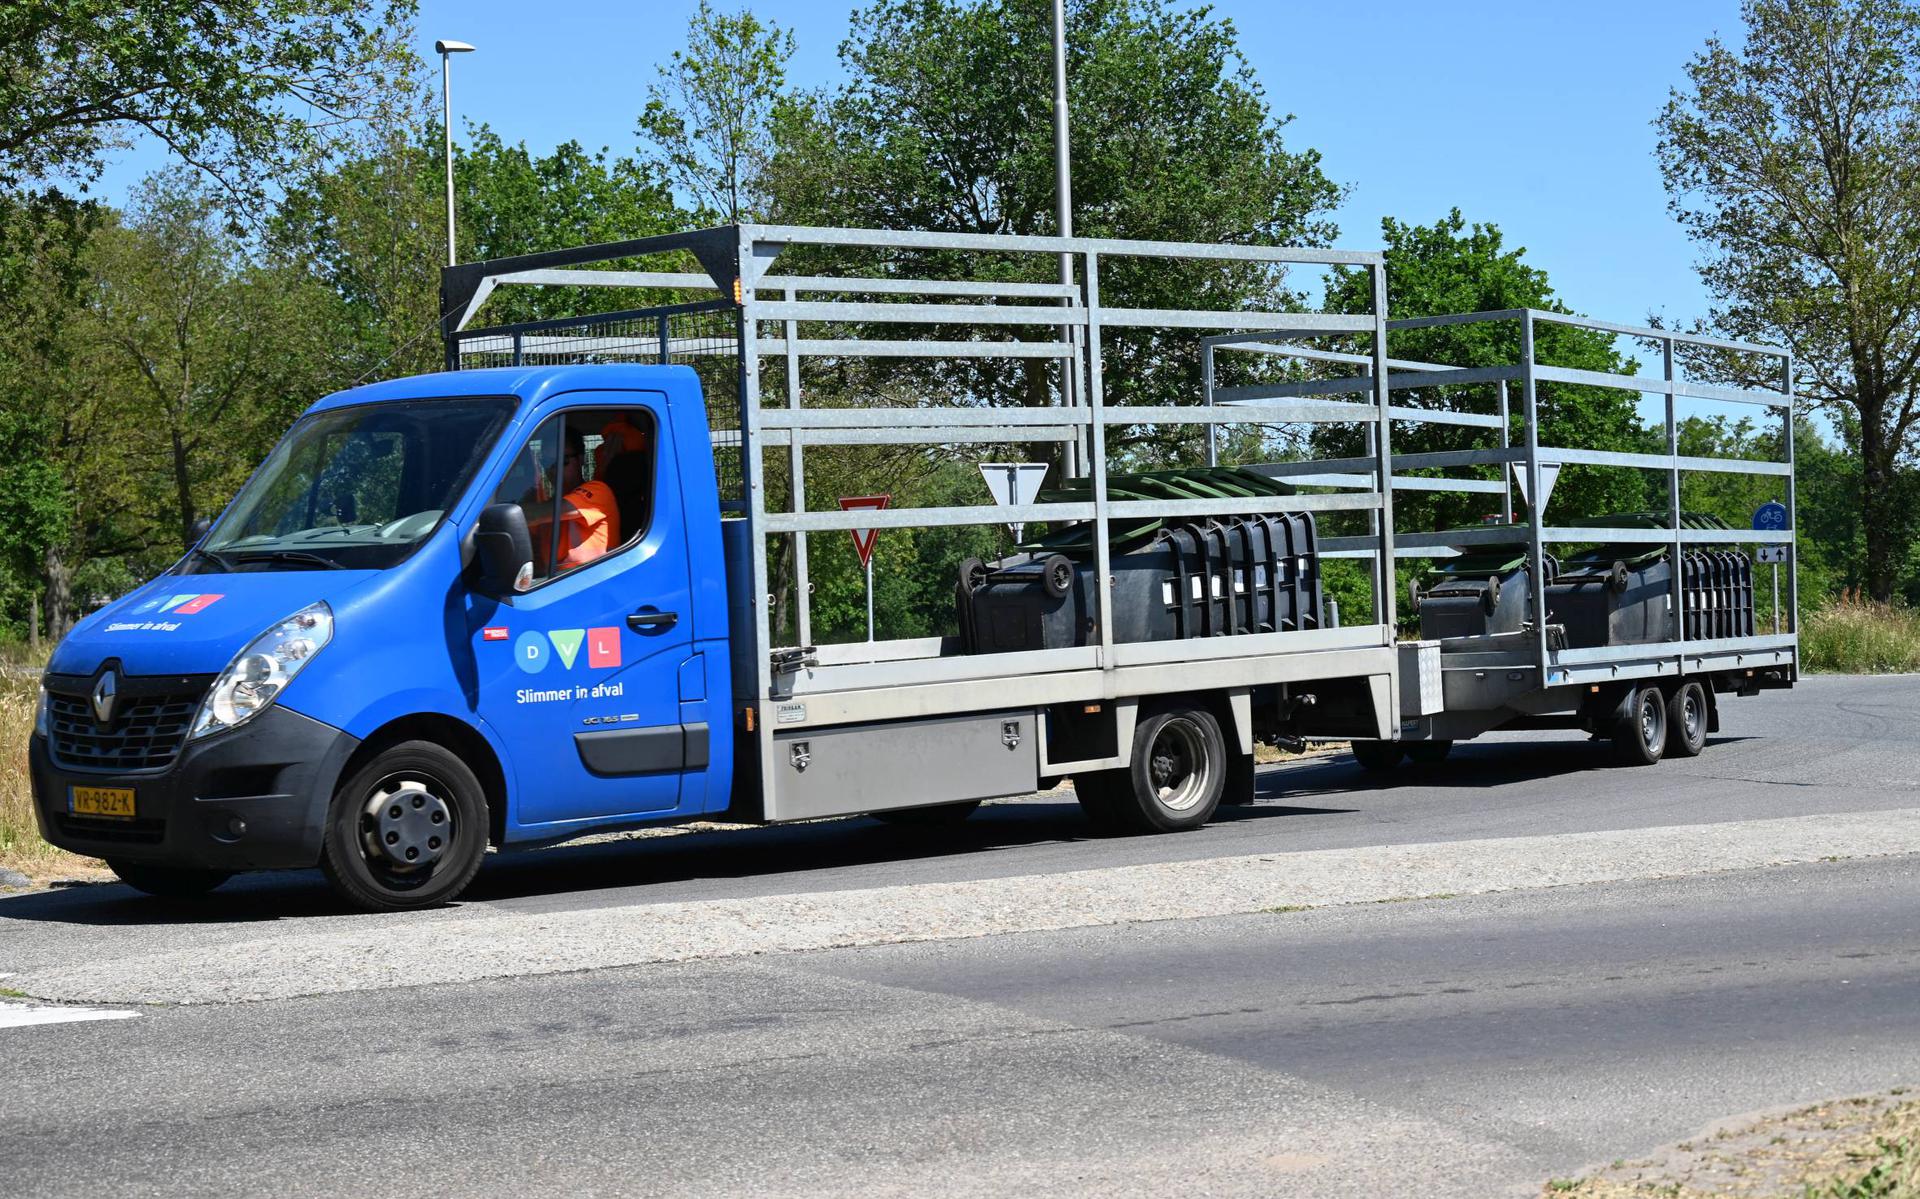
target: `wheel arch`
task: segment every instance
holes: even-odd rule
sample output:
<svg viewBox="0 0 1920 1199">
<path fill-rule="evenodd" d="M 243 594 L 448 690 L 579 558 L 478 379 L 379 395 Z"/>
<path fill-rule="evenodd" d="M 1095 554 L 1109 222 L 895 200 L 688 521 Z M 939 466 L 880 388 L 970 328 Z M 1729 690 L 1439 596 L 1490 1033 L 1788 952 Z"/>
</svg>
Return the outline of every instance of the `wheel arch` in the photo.
<svg viewBox="0 0 1920 1199">
<path fill-rule="evenodd" d="M 418 740 L 437 744 L 457 755 L 472 770 L 482 787 L 488 807 L 489 843 L 497 847 L 505 841 L 508 795 L 504 766 L 488 739 L 473 725 L 444 713 L 420 712 L 388 720 L 365 737 L 342 768 L 338 780 L 349 780 L 362 765 L 380 752 L 404 742 Z"/>
</svg>

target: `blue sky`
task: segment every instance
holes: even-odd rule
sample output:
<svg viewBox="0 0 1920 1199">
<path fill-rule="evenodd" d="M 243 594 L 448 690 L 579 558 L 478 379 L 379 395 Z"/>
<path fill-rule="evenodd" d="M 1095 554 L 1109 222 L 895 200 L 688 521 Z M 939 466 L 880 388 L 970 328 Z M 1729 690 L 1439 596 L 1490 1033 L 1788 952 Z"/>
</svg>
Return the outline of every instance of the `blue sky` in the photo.
<svg viewBox="0 0 1920 1199">
<path fill-rule="evenodd" d="M 1689 59 L 1714 31 L 1739 40 L 1738 0 L 1613 0 L 1605 4 L 1377 0 L 1367 5 L 1221 0 L 1214 10 L 1232 21 L 1276 112 L 1295 114 L 1288 143 L 1321 150 L 1328 175 L 1352 188 L 1337 216 L 1344 248 L 1375 247 L 1382 215 L 1427 224 L 1457 205 L 1470 220 L 1491 221 L 1548 273 L 1568 304 L 1593 316 L 1637 323 L 1653 310 L 1679 319 L 1704 313 L 1707 301 L 1692 270 L 1693 250 L 1666 211 L 1649 125 Z M 549 0 L 538 6 L 489 0 L 422 0 L 420 26 L 423 53 L 437 36 L 466 40 L 479 50 L 454 62 L 455 122 L 483 121 L 539 150 L 569 139 L 625 151 L 657 64 L 681 44 L 694 1 Z M 836 49 L 848 30 L 849 0 L 759 0 L 754 10 L 795 30 L 799 42 L 792 75 L 800 85 L 828 85 L 840 77 Z M 106 199 L 117 200 L 159 157 L 147 149 L 123 156 L 103 182 Z"/>
</svg>

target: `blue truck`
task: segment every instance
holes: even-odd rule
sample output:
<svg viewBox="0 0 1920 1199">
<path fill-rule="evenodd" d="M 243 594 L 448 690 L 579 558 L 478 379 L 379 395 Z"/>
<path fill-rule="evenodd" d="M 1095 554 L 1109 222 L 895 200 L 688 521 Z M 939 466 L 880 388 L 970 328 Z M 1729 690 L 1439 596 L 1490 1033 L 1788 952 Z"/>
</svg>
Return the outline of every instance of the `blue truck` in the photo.
<svg viewBox="0 0 1920 1199">
<path fill-rule="evenodd" d="M 1613 537 L 1687 553 L 1699 529 L 1542 529 L 1396 535 L 1391 424 L 1424 419 L 1492 431 L 1494 421 L 1393 403 L 1406 378 L 1386 356 L 1387 317 L 1102 307 L 1100 267 L 1117 259 L 1383 269 L 1378 253 L 734 226 L 447 269 L 442 282 L 449 370 L 346 390 L 312 404 L 176 565 L 76 625 L 50 659 L 29 756 L 41 834 L 158 896 L 199 895 L 242 871 L 318 867 L 350 905 L 378 911 L 446 903 L 471 882 L 487 854 L 612 830 L 703 819 L 776 822 L 865 813 L 916 825 L 964 819 L 979 802 L 1071 777 L 1089 818 L 1111 831 L 1183 831 L 1252 796 L 1254 742 L 1350 739 L 1368 767 L 1439 760 L 1452 739 L 1508 727 L 1586 728 L 1645 761 L 1698 750 L 1724 696 L 1791 684 L 1798 652 L 1792 629 L 1699 632 L 1677 619 L 1637 645 L 1566 646 L 1533 588 L 1534 621 L 1445 642 L 1402 643 L 1395 613 L 1394 559 L 1460 554 L 1458 543 L 1530 542 L 1536 579 L 1545 542 Z M 1036 525 L 1052 536 L 993 563 L 960 564 L 960 634 L 821 644 L 811 630 L 808 538 L 862 528 L 990 526 Z M 805 463 L 851 447 L 1005 447 L 1047 442 L 1064 486 L 1010 502 L 852 512 L 809 508 Z M 1343 421 L 1367 430 L 1366 458 L 1251 467 L 1297 485 L 1236 488 L 1220 474 L 1158 477 L 1110 473 L 1106 433 L 1117 425 L 1203 426 L 1209 468 L 1220 428 Z M 1113 406 L 1101 349 L 1113 328 L 1227 332 L 1205 340 L 1205 392 Z M 1216 394 L 1213 354 L 1370 336 L 1372 372 Z M 491 328 L 468 327 L 490 293 L 509 286 L 630 288 L 674 302 Z M 946 397 L 810 404 L 812 369 L 944 360 Z M 886 257 L 906 252 L 1075 260 L 1074 284 L 907 277 Z M 963 373 L 985 361 L 1038 372 L 1049 401 L 1015 410 L 967 403 Z M 1503 381 L 1498 443 L 1426 465 L 1517 468 L 1539 491 L 1542 461 L 1580 461 L 1579 451 L 1510 443 Z M 1371 575 L 1372 610 L 1343 625 L 1320 609 L 1320 558 L 1357 558 Z M 853 274 L 774 275 L 773 262 L 791 246 L 872 253 Z M 1160 624 L 1116 608 L 1116 579 L 1140 580 L 1144 543 L 1166 563 L 1141 591 Z M 1364 521 L 1362 534 L 1298 541 L 1332 513 Z M 1668 473 L 1724 467 L 1670 454 L 1629 465 Z M 650 254 L 697 260 L 696 271 L 627 270 Z M 1792 409 L 1789 387 L 1724 397 Z M 1791 527 L 1744 538 L 1792 547 Z M 1696 600 L 1672 571 L 1679 611 Z"/>
</svg>

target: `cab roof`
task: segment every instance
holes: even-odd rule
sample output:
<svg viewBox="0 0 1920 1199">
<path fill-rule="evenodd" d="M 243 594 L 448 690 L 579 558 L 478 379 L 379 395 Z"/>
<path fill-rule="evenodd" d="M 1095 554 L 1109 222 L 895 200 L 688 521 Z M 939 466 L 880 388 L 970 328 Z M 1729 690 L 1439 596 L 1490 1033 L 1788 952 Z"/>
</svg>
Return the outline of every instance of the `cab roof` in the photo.
<svg viewBox="0 0 1920 1199">
<path fill-rule="evenodd" d="M 372 402 L 509 395 L 533 403 L 555 394 L 579 390 L 648 390 L 675 393 L 698 386 L 698 376 L 691 366 L 623 363 L 580 365 L 503 367 L 439 372 L 386 380 L 333 393 L 312 404 L 307 413 Z"/>
</svg>

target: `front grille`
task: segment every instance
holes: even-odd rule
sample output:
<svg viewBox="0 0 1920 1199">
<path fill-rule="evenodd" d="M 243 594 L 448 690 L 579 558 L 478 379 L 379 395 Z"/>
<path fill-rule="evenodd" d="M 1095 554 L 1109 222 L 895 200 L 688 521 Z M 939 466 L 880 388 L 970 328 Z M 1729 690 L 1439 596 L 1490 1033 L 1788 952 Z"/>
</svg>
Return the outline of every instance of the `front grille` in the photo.
<svg viewBox="0 0 1920 1199">
<path fill-rule="evenodd" d="M 64 836 L 96 842 L 124 844 L 158 844 L 164 839 L 165 819 L 139 819 L 129 820 L 56 813 L 54 819 L 57 827 Z"/>
<path fill-rule="evenodd" d="M 104 725 L 96 721 L 90 701 L 93 678 L 49 679 L 51 751 L 56 761 L 66 766 L 102 770 L 148 770 L 169 767 L 178 756 L 211 678 L 196 676 L 174 676 L 162 679 L 121 676 L 111 721 Z"/>
</svg>

